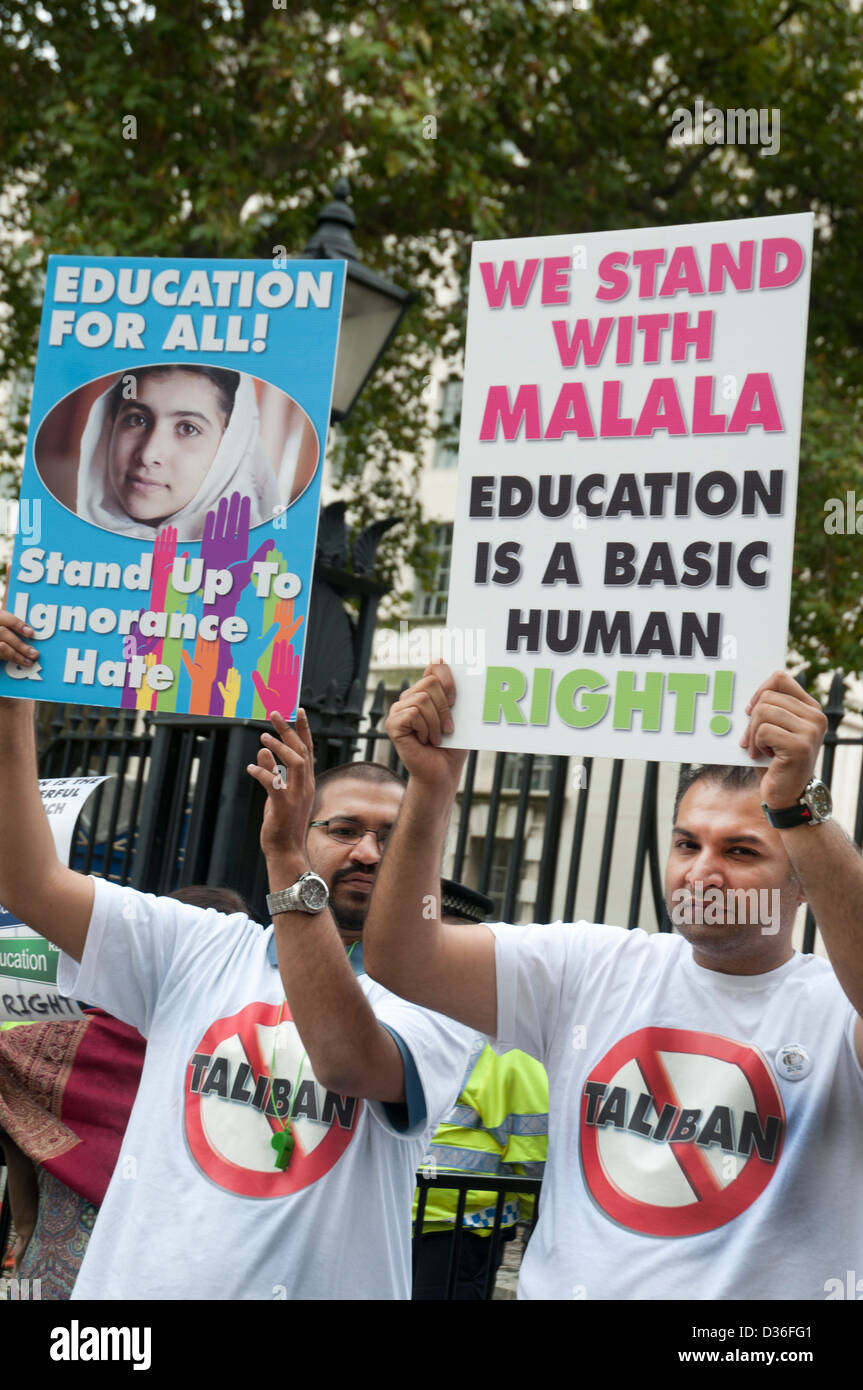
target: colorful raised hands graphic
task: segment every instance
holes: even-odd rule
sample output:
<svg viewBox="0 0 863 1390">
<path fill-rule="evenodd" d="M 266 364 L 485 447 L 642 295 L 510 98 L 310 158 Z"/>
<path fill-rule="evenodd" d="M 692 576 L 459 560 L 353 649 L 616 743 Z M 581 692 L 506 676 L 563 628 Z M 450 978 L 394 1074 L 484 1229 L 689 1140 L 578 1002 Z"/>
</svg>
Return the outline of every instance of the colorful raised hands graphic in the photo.
<svg viewBox="0 0 863 1390">
<path fill-rule="evenodd" d="M 151 611 L 165 611 L 165 599 L 177 548 L 177 531 L 175 527 L 167 526 L 158 533 L 154 544 L 151 582 L 150 605 Z"/>
<path fill-rule="evenodd" d="M 235 718 L 237 703 L 242 683 L 242 677 L 235 667 L 231 667 L 227 674 L 224 683 L 218 682 L 218 689 L 221 693 L 223 698 L 223 716 Z"/>
<path fill-rule="evenodd" d="M 278 639 L 290 642 L 304 621 L 304 614 L 294 620 L 294 599 L 282 599 L 277 602 L 274 612 L 274 621 L 279 624 Z"/>
<path fill-rule="evenodd" d="M 297 701 L 300 673 L 300 657 L 288 641 L 278 640 L 274 643 L 268 678 L 266 684 L 257 670 L 252 677 L 258 696 L 262 700 L 268 719 L 274 711 L 281 712 L 287 720 L 294 714 Z"/>
<path fill-rule="evenodd" d="M 208 715 L 211 711 L 211 698 L 218 700 L 217 675 L 220 643 L 197 637 L 193 661 L 185 650 L 182 653 L 182 661 L 192 683 L 192 690 L 189 705 L 189 713 Z"/>
</svg>

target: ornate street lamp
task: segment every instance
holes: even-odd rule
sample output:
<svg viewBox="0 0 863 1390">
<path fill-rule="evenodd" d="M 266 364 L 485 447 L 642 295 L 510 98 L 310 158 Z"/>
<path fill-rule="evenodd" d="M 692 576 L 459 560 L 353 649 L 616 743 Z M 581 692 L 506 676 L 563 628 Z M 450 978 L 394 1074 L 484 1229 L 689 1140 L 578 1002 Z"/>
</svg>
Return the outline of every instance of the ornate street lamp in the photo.
<svg viewBox="0 0 863 1390">
<path fill-rule="evenodd" d="M 318 213 L 316 229 L 302 253 L 304 258 L 321 259 L 344 259 L 348 265 L 340 336 L 336 362 L 331 418 L 335 423 L 346 418 L 397 330 L 408 308 L 418 297 L 416 293 L 403 290 L 362 264 L 352 233 L 356 220 L 355 213 L 348 203 L 349 186 L 346 178 L 339 178 L 333 189 L 334 199 Z"/>
</svg>

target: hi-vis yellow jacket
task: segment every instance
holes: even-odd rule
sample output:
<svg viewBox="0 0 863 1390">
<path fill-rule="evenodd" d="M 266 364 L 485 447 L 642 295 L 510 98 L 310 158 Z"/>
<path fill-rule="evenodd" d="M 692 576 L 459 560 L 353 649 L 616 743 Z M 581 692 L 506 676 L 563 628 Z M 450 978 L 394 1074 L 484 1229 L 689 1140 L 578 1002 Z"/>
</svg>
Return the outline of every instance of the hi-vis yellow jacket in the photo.
<svg viewBox="0 0 863 1390">
<path fill-rule="evenodd" d="M 478 1035 L 456 1105 L 438 1129 L 420 1171 L 439 1175 L 447 1172 L 474 1173 L 488 1177 L 542 1177 L 547 1153 L 548 1119 L 548 1078 L 542 1064 L 518 1049 L 499 1055 Z M 450 1229 L 454 1226 L 459 1192 L 432 1188 L 428 1189 L 423 1221 L 423 1234 Z M 488 1235 L 494 1223 L 497 1194 L 471 1190 L 467 1195 L 463 1227 Z M 507 1194 L 501 1222 L 504 1228 L 532 1214 L 533 1198 Z M 414 1194 L 414 1212 L 416 1216 L 418 1194 Z"/>
</svg>

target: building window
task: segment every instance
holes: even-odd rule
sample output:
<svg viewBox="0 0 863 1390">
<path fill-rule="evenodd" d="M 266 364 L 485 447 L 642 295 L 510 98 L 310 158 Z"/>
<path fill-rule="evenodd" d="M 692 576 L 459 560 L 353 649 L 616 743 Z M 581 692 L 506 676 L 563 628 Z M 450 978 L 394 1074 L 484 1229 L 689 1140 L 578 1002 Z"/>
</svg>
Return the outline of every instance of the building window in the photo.
<svg viewBox="0 0 863 1390">
<path fill-rule="evenodd" d="M 512 842 L 508 840 L 496 840 L 493 847 L 491 868 L 487 893 L 494 900 L 496 913 L 501 914 L 503 910 L 508 872 L 513 850 Z"/>
<path fill-rule="evenodd" d="M 553 755 L 534 755 L 530 781 L 530 790 L 547 792 L 550 788 L 553 768 Z M 504 757 L 502 788 L 506 790 L 520 790 L 522 769 L 524 754 L 506 753 Z"/>
<path fill-rule="evenodd" d="M 414 595 L 411 613 L 413 617 L 436 618 L 446 618 L 449 588 L 453 530 L 453 523 L 437 524 L 433 529 L 431 545 L 436 557 L 436 565 L 430 591 L 419 589 Z"/>
<path fill-rule="evenodd" d="M 433 466 L 439 469 L 456 468 L 458 463 L 458 425 L 461 410 L 463 387 L 463 382 L 456 380 L 445 382 L 442 389 L 442 400 L 439 427 L 447 432 L 437 441 Z"/>
</svg>

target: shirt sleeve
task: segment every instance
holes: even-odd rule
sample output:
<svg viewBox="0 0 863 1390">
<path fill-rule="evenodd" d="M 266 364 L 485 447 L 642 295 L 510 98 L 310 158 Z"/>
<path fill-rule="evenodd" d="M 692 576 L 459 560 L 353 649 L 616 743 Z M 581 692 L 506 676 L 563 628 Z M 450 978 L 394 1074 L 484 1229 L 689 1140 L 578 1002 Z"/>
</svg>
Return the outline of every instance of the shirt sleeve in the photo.
<svg viewBox="0 0 863 1390">
<path fill-rule="evenodd" d="M 405 1139 L 414 1139 L 425 1131 L 435 1129 L 454 1104 L 463 1080 L 470 1046 L 475 1034 L 469 1029 L 437 1013 L 409 1003 L 384 991 L 382 997 L 369 999 L 378 1022 L 396 1036 L 405 1064 L 406 1090 L 410 1106 L 390 1106 L 378 1101 L 368 1102 L 377 1120 L 391 1133 Z M 403 1050 L 408 1050 L 410 1066 Z"/>
<path fill-rule="evenodd" d="M 562 1019 L 568 1027 L 576 1004 L 587 953 L 607 928 L 584 922 L 568 924 L 558 922 L 547 925 L 512 926 L 501 924 L 493 925 L 498 1005 L 497 1034 L 489 1039 L 497 1052 L 516 1048 L 545 1063 Z"/>
<path fill-rule="evenodd" d="M 172 974 L 177 978 L 215 949 L 222 956 L 231 950 L 231 928 L 238 938 L 250 920 L 239 914 L 233 917 L 114 884 L 94 875 L 95 897 L 81 964 L 61 951 L 56 984 L 61 993 L 98 1006 L 148 1036 L 156 1004 Z"/>
</svg>

